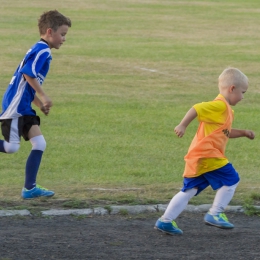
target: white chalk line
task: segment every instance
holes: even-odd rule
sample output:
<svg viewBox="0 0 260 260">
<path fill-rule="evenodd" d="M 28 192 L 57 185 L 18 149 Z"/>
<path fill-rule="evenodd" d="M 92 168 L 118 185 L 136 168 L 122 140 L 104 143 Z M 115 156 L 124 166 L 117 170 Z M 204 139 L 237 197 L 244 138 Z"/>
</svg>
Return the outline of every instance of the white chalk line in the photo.
<svg viewBox="0 0 260 260">
<path fill-rule="evenodd" d="M 126 68 L 132 68 L 145 71 L 153 73 L 156 73 L 169 76 L 174 76 L 174 75 L 164 72 L 158 71 L 160 70 L 153 69 L 142 67 L 134 66 L 136 67 L 126 66 Z M 112 63 L 108 62 L 106 62 L 98 60 L 98 61 L 95 62 L 106 64 L 112 65 Z"/>
<path fill-rule="evenodd" d="M 135 68 L 147 71 L 154 72 L 158 72 L 158 71 L 154 69 L 143 68 L 139 67 L 141 68 L 138 67 L 135 67 Z"/>
<path fill-rule="evenodd" d="M 169 76 L 174 76 L 171 74 L 159 71 L 155 69 L 153 69 L 142 67 L 133 67 L 136 69 L 147 71 L 149 72 L 156 73 Z"/>
</svg>

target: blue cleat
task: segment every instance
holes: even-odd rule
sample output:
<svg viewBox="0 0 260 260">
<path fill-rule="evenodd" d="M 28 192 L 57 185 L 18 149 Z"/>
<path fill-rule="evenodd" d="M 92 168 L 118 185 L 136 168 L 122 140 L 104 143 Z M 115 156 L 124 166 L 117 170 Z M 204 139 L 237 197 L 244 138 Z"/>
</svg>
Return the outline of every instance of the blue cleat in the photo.
<svg viewBox="0 0 260 260">
<path fill-rule="evenodd" d="M 178 228 L 177 223 L 176 225 L 175 221 L 169 222 L 164 222 L 160 219 L 158 219 L 154 227 L 156 229 L 170 235 L 177 235 L 175 234 L 179 235 L 183 234 L 183 232 L 182 230 Z"/>
<path fill-rule="evenodd" d="M 22 189 L 21 197 L 24 199 L 33 199 L 39 197 L 52 197 L 55 193 L 52 191 L 48 190 L 44 188 L 39 185 L 35 185 L 37 186 L 30 190 L 28 190 L 25 188 Z"/>
<path fill-rule="evenodd" d="M 234 228 L 234 225 L 229 222 L 228 219 L 224 213 L 221 213 L 217 215 L 212 215 L 209 213 L 207 213 L 204 218 L 205 224 L 213 226 L 224 229 L 230 229 Z"/>
</svg>

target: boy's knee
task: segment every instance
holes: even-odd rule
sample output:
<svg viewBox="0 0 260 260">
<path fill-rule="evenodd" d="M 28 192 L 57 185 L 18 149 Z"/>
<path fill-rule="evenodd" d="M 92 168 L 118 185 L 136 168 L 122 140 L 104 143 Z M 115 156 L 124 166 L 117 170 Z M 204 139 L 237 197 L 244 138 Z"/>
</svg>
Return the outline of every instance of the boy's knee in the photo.
<svg viewBox="0 0 260 260">
<path fill-rule="evenodd" d="M 227 186 L 228 188 L 228 190 L 235 190 L 237 187 L 239 183 L 239 180 L 237 183 L 231 186 Z"/>
<path fill-rule="evenodd" d="M 18 151 L 20 147 L 20 144 L 18 143 L 11 143 L 4 141 L 4 149 L 6 153 L 14 153 Z"/>
<path fill-rule="evenodd" d="M 185 191 L 185 194 L 188 196 L 189 200 L 197 194 L 198 190 L 198 189 L 196 186 L 195 188 L 189 189 Z"/>
<path fill-rule="evenodd" d="M 30 141 L 32 145 L 32 150 L 37 150 L 44 151 L 46 148 L 46 142 L 43 136 L 44 135 L 38 135 L 40 136 L 36 136 L 30 139 Z"/>
</svg>

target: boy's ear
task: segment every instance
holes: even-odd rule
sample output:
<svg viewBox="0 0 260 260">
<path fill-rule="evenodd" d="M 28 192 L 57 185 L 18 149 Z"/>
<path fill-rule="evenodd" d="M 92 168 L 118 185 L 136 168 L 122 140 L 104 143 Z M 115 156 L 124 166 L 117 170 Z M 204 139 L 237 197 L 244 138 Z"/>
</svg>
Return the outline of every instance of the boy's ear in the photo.
<svg viewBox="0 0 260 260">
<path fill-rule="evenodd" d="M 50 28 L 49 27 L 46 31 L 46 35 L 49 36 L 53 35 L 52 34 L 52 29 Z"/>
<path fill-rule="evenodd" d="M 229 87 L 229 91 L 230 93 L 234 91 L 235 87 L 234 85 L 233 85 Z"/>
</svg>

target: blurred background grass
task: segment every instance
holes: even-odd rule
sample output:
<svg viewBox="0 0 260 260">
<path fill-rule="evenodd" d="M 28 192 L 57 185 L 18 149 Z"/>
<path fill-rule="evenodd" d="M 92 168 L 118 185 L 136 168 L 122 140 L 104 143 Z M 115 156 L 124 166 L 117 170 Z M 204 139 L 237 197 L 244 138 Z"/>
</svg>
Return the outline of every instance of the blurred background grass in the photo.
<svg viewBox="0 0 260 260">
<path fill-rule="evenodd" d="M 253 142 L 246 139 L 230 140 L 226 151 L 226 155 L 240 174 L 241 181 L 233 200 L 233 204 L 241 203 L 260 187 L 258 130 L 259 126 L 259 56 L 260 30 L 258 25 L 260 6 L 259 1 L 223 1 L 127 0 L 66 0 L 59 3 L 52 1 L 34 1 L 22 0 L 18 2 L 2 0 L 0 12 L 1 53 L 0 57 L 1 83 L 0 88 L 2 96 L 16 68 L 27 51 L 39 38 L 37 20 L 42 12 L 52 9 L 57 9 L 72 19 L 72 25 L 67 36 L 67 40 L 60 50 L 52 50 L 53 59 L 49 73 L 43 87 L 48 95 L 52 98 L 54 105 L 50 114 L 47 118 L 37 109 L 42 121 L 41 128 L 47 142 L 47 146 L 38 175 L 38 183 L 57 192 L 52 200 L 65 199 L 102 200 L 131 203 L 167 202 L 182 187 L 183 160 L 197 127 L 196 119 L 188 128 L 185 137 L 178 139 L 174 134 L 173 129 L 193 104 L 214 99 L 218 93 L 217 78 L 226 67 L 231 66 L 239 68 L 249 77 L 250 86 L 243 101 L 235 107 L 235 120 L 233 126 L 237 128 L 248 128 L 256 131 L 256 138 Z M 31 148 L 30 143 L 23 141 L 19 152 L 11 155 L 2 154 L 0 162 L 0 196 L 6 200 L 19 201 L 24 179 L 24 165 Z M 191 203 L 211 203 L 214 193 L 208 188 L 203 194 L 193 199 Z"/>
</svg>

